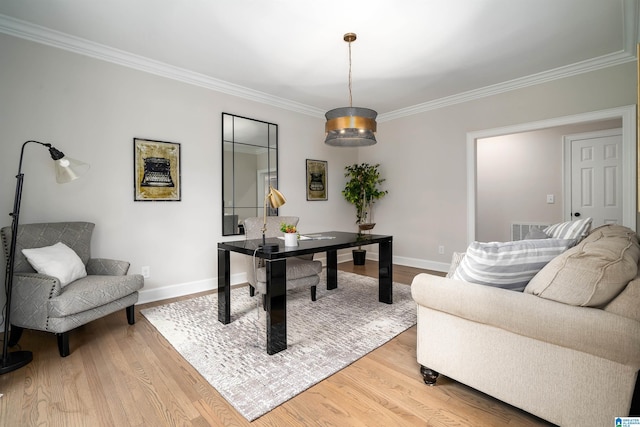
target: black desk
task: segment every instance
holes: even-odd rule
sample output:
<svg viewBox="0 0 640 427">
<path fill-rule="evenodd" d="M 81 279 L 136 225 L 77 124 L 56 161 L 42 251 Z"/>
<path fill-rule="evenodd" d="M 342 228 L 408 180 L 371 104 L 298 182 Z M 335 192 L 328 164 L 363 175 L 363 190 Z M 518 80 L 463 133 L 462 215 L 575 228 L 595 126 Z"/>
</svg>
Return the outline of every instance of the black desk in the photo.
<svg viewBox="0 0 640 427">
<path fill-rule="evenodd" d="M 298 247 L 284 247 L 284 241 L 276 238 L 268 238 L 267 243 L 279 243 L 278 252 L 265 253 L 257 249 L 263 239 L 246 240 L 218 243 L 218 320 L 225 324 L 230 323 L 230 253 L 235 252 L 251 256 L 265 259 L 267 283 L 266 307 L 267 315 L 267 352 L 271 355 L 287 348 L 286 313 L 286 258 L 296 256 L 325 252 L 327 260 L 326 270 L 328 290 L 337 288 L 337 250 L 364 245 L 379 244 L 379 302 L 392 304 L 392 236 L 384 235 L 360 235 L 356 233 L 336 232 L 324 232 L 320 235 L 333 237 L 332 239 L 314 240 L 300 240 Z"/>
</svg>

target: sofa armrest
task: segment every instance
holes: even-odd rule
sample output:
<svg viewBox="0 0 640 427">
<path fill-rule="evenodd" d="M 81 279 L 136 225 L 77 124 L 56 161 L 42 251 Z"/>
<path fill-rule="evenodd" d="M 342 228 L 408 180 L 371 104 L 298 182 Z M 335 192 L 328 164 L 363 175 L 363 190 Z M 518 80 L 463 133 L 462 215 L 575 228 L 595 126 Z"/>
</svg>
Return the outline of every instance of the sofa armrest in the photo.
<svg viewBox="0 0 640 427">
<path fill-rule="evenodd" d="M 113 276 L 126 275 L 129 269 L 130 263 L 126 261 L 98 258 L 92 258 L 87 262 L 86 269 L 88 275 L 108 275 Z"/>
<path fill-rule="evenodd" d="M 476 322 L 488 325 L 538 340 L 591 354 L 624 364 L 640 368 L 640 322 L 595 308 L 573 306 L 541 298 L 534 295 L 493 287 L 475 284 L 422 273 L 416 276 L 411 284 L 412 296 L 418 305 Z"/>
<path fill-rule="evenodd" d="M 50 299 L 60 295 L 62 288 L 59 279 L 52 276 L 36 273 L 15 273 L 13 282 L 11 304 L 11 324 L 22 327 L 45 330 L 48 311 L 47 305 Z"/>
</svg>

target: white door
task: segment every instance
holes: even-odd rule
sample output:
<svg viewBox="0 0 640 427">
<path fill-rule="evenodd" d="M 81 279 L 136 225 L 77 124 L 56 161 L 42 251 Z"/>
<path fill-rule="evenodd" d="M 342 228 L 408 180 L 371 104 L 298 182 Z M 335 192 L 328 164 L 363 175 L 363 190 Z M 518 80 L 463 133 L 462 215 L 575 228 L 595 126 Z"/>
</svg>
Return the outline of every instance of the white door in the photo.
<svg viewBox="0 0 640 427">
<path fill-rule="evenodd" d="M 566 196 L 565 212 L 570 219 L 593 217 L 592 228 L 605 224 L 623 224 L 622 199 L 622 129 L 616 129 L 602 131 L 571 135 L 565 137 L 565 159 L 569 159 L 570 163 L 565 161 L 565 165 L 569 165 L 569 170 L 565 170 L 565 180 L 569 178 L 569 184 L 564 187 L 570 191 Z"/>
</svg>

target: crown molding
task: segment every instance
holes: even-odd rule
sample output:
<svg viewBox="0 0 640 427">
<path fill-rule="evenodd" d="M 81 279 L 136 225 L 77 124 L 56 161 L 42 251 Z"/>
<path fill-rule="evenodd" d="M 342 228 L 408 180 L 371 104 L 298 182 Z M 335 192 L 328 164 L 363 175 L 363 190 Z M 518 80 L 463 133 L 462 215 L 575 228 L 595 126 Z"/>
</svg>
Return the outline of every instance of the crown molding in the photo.
<svg viewBox="0 0 640 427">
<path fill-rule="evenodd" d="M 324 118 L 324 110 L 217 79 L 198 73 L 80 38 L 0 14 L 0 32 L 16 37 L 43 44 L 141 71 L 260 103 L 319 118 Z M 635 52 L 638 39 L 638 25 L 640 12 L 637 0 L 623 0 L 625 13 L 624 20 L 624 50 L 551 70 L 465 92 L 381 114 L 377 117 L 378 122 L 388 121 L 482 98 L 596 70 L 617 65 L 636 60 Z"/>
<path fill-rule="evenodd" d="M 555 80 L 622 64 L 636 60 L 636 47 L 640 39 L 639 29 L 640 17 L 640 9 L 638 0 L 623 0 L 623 50 L 610 54 L 520 78 L 442 98 L 378 115 L 378 122 L 388 121 L 478 99 Z"/>
<path fill-rule="evenodd" d="M 124 66 L 148 73 L 194 85 L 257 102 L 316 117 L 324 117 L 324 111 L 317 108 L 254 90 L 188 70 L 87 40 L 24 21 L 0 14 L 0 32 L 13 36 L 35 42 Z"/>
<path fill-rule="evenodd" d="M 614 53 L 584 61 L 524 77 L 442 98 L 408 107 L 379 115 L 378 121 L 383 122 L 442 108 L 506 92 L 544 83 L 625 63 L 636 60 L 635 55 L 624 51 Z"/>
</svg>

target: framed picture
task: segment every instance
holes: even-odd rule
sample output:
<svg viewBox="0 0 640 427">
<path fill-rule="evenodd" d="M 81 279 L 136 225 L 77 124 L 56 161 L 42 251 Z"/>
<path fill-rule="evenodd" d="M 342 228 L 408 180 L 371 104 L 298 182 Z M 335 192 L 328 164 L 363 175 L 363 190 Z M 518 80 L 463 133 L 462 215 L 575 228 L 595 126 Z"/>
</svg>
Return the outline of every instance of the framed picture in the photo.
<svg viewBox="0 0 640 427">
<path fill-rule="evenodd" d="M 307 200 L 310 201 L 323 201 L 327 200 L 327 161 L 307 159 L 306 162 L 306 178 Z"/>
<path fill-rule="evenodd" d="M 179 143 L 166 142 L 134 138 L 134 201 L 181 201 L 180 147 Z"/>
</svg>

